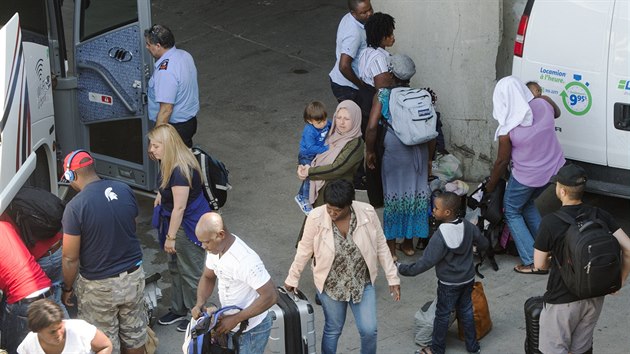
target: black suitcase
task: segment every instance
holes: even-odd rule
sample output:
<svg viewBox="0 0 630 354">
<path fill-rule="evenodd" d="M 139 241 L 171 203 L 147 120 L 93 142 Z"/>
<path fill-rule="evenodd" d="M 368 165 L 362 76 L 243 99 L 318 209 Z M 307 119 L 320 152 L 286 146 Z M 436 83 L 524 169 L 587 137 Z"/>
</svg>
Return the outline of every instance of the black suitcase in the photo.
<svg viewBox="0 0 630 354">
<path fill-rule="evenodd" d="M 526 326 L 526 337 L 524 347 L 526 354 L 542 354 L 539 350 L 539 338 L 540 330 L 539 321 L 541 312 L 543 308 L 543 296 L 534 296 L 525 301 L 524 307 Z"/>
<path fill-rule="evenodd" d="M 316 343 L 314 321 L 314 309 L 304 294 L 298 290 L 297 294 L 289 293 L 283 288 L 278 288 L 279 295 L 277 304 L 273 305 L 269 310 L 272 314 L 273 322 L 269 340 L 268 347 L 271 353 L 292 354 L 316 354 Z"/>
</svg>

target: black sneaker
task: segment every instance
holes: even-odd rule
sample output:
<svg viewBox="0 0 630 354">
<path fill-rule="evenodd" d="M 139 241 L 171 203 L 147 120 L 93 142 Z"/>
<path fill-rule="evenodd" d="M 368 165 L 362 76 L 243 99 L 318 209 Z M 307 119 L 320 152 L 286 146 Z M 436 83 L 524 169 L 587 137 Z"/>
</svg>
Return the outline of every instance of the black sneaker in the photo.
<svg viewBox="0 0 630 354">
<path fill-rule="evenodd" d="M 186 315 L 178 315 L 170 311 L 165 315 L 163 316 L 158 320 L 158 324 L 163 325 L 169 325 L 174 323 L 178 321 L 186 319 Z"/>
<path fill-rule="evenodd" d="M 177 326 L 176 330 L 179 332 L 186 332 L 188 326 L 190 322 L 189 320 L 183 319 L 185 320 L 180 320 Z"/>
</svg>

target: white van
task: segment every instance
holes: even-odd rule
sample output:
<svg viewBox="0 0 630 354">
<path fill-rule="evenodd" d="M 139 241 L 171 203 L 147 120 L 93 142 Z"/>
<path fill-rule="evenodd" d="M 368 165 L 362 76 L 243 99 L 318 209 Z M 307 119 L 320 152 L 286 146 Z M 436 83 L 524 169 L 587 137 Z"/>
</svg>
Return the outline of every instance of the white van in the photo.
<svg viewBox="0 0 630 354">
<path fill-rule="evenodd" d="M 601 0 L 595 1 L 573 0 L 528 0 L 518 28 L 514 49 L 513 74 L 525 82 L 537 81 L 543 89 L 543 94 L 550 96 L 562 110 L 561 117 L 556 120 L 556 129 L 566 157 L 586 169 L 589 177 L 587 189 L 593 192 L 626 198 L 630 197 L 630 0 Z"/>
</svg>

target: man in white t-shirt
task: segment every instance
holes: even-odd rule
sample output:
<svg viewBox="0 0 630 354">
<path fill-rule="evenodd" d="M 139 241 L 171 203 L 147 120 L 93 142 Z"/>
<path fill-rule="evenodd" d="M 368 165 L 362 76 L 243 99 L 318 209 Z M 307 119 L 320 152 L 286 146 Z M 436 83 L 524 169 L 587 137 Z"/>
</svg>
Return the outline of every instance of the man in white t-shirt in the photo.
<svg viewBox="0 0 630 354">
<path fill-rule="evenodd" d="M 220 303 L 222 307 L 235 305 L 243 309 L 239 313 L 222 316 L 215 329 L 220 334 L 228 333 L 235 334 L 241 322 L 247 320 L 248 324 L 239 338 L 239 354 L 251 354 L 263 353 L 267 343 L 271 329 L 272 319 L 268 309 L 277 302 L 277 290 L 259 256 L 238 237 L 230 233 L 224 223 L 221 216 L 215 212 L 210 212 L 203 215 L 197 224 L 195 233 L 206 252 L 206 261 L 204 271 L 198 285 L 196 306 L 191 310 L 193 318 L 198 318 L 205 310 L 205 303 L 212 293 L 218 280 L 218 291 Z"/>
<path fill-rule="evenodd" d="M 373 11 L 370 0 L 348 0 L 348 5 L 349 11 L 341 20 L 338 27 L 336 41 L 336 62 L 329 75 L 332 91 L 339 102 L 346 100 L 356 100 L 359 88 L 364 84 L 358 77 L 358 59 L 362 50 L 366 48 L 366 35 L 364 27 L 365 23 L 373 13 Z"/>
</svg>

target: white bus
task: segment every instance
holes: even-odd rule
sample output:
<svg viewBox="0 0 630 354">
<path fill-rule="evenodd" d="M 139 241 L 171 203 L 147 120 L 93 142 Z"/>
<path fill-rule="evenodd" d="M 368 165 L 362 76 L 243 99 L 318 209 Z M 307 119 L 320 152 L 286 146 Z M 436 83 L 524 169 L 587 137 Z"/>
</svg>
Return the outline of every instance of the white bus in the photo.
<svg viewBox="0 0 630 354">
<path fill-rule="evenodd" d="M 136 188 L 150 191 L 155 189 L 156 167 L 146 154 L 147 148 L 146 134 L 148 130 L 146 87 L 153 69 L 153 59 L 145 49 L 144 30 L 152 25 L 149 0 L 75 0 L 73 21 L 71 45 L 67 45 L 65 38 L 62 0 L 19 0 L 0 3 L 0 141 L 0 214 L 4 210 L 17 192 L 24 184 L 35 185 L 57 193 L 57 183 L 63 157 L 69 152 L 79 148 L 89 150 L 96 160 L 96 170 L 102 177 L 120 180 Z"/>
</svg>

